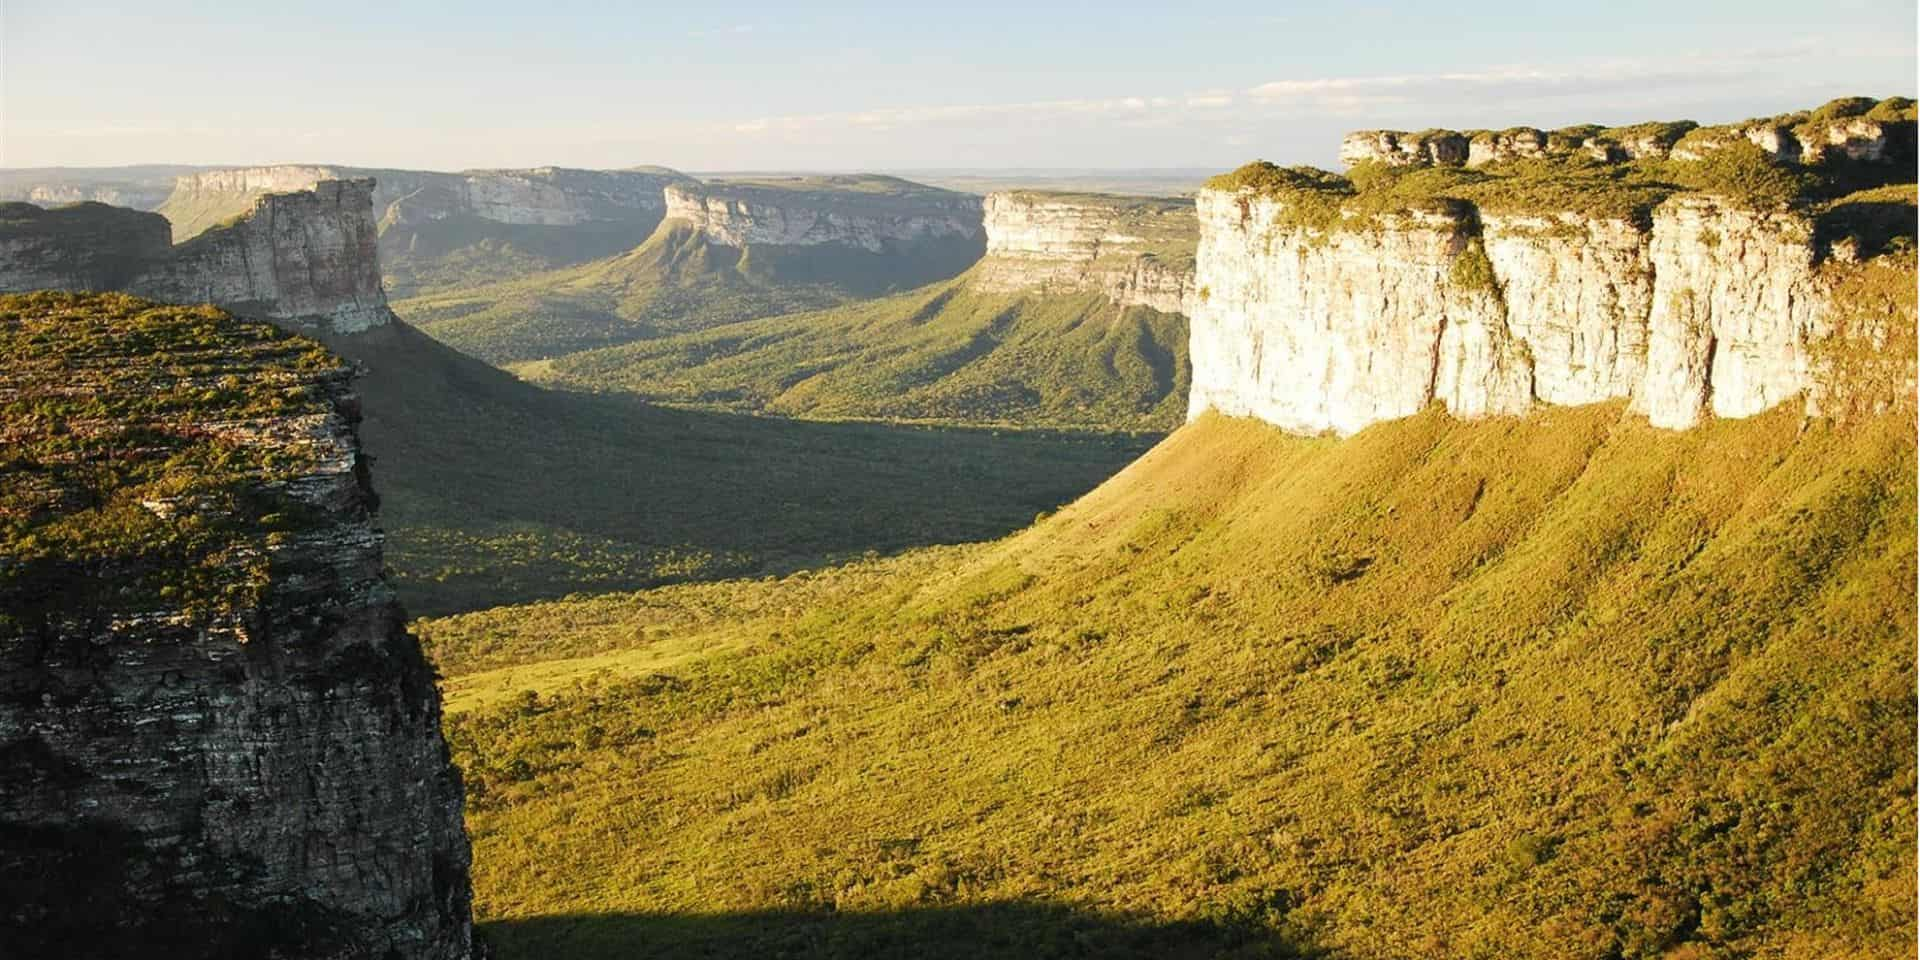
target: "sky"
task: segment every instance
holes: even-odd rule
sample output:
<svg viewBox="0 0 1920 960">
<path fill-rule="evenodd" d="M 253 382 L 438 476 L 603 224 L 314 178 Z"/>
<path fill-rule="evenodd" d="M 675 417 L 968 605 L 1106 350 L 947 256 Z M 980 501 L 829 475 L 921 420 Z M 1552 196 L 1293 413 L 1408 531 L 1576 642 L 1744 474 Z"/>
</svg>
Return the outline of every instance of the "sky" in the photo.
<svg viewBox="0 0 1920 960">
<path fill-rule="evenodd" d="M 431 169 L 556 165 L 609 168 L 655 163 L 687 170 L 900 170 L 946 168 L 1230 168 L 1251 159 L 1333 166 L 1340 134 L 1358 128 L 1554 126 L 1686 118 L 1717 123 L 1809 107 L 1839 95 L 1914 95 L 1916 83 L 1914 0 L 1607 0 L 1603 2 L 1105 2 L 687 2 L 669 4 L 533 0 L 271 2 L 0 0 L 0 167 L 174 163 L 225 165 L 300 162 Z"/>
</svg>

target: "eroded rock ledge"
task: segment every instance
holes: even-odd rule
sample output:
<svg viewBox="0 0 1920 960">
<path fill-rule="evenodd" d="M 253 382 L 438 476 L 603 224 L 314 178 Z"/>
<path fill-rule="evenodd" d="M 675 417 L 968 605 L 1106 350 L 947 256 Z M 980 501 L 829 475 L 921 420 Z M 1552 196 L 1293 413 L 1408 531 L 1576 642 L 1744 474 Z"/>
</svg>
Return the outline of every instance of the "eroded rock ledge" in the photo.
<svg viewBox="0 0 1920 960">
<path fill-rule="evenodd" d="M 179 245 L 169 244 L 167 220 L 159 215 L 90 203 L 47 210 L 28 204 L 0 204 L 0 292 L 51 289 L 91 291 L 120 290 L 170 302 L 215 303 L 244 314 L 322 333 L 357 333 L 388 322 L 391 315 L 381 283 L 376 230 L 371 201 L 375 186 L 372 180 L 325 181 L 298 192 L 256 195 L 246 212 Z"/>
<path fill-rule="evenodd" d="M 461 786 L 439 731 L 439 694 L 385 576 L 347 369 L 315 344 L 207 307 L 166 307 L 120 295 L 44 294 L 1 298 L 0 431 L 10 455 L 0 467 L 0 845 L 0 939 L 23 956 L 214 956 L 467 958 L 472 942 Z"/>
<path fill-rule="evenodd" d="M 1689 428 L 1707 416 L 1744 417 L 1799 398 L 1816 413 L 1829 386 L 1821 358 L 1861 258 L 1879 254 L 1912 283 L 1912 103 L 1903 126 L 1877 135 L 1900 151 L 1838 151 L 1813 170 L 1749 146 L 1712 169 L 1725 189 L 1680 158 L 1621 179 L 1581 166 L 1505 178 L 1472 174 L 1436 178 L 1412 165 L 1354 182 L 1318 171 L 1253 166 L 1218 180 L 1199 196 L 1198 290 L 1192 319 L 1190 416 L 1212 409 L 1263 418 L 1298 433 L 1347 433 L 1442 402 L 1459 417 L 1523 413 L 1536 403 L 1581 404 L 1624 399 L 1659 427 Z M 1845 325 L 1872 345 L 1912 317 L 1883 316 Z M 1746 195 L 1734 186 L 1759 182 L 1774 192 Z M 1846 193 L 1876 176 L 1895 184 Z"/>
<path fill-rule="evenodd" d="M 991 193 L 984 202 L 987 253 L 972 275 L 974 286 L 988 291 L 1099 292 L 1120 305 L 1140 305 L 1166 313 L 1190 313 L 1195 288 L 1193 255 L 1199 231 L 1191 200 L 1030 191 Z"/>
</svg>

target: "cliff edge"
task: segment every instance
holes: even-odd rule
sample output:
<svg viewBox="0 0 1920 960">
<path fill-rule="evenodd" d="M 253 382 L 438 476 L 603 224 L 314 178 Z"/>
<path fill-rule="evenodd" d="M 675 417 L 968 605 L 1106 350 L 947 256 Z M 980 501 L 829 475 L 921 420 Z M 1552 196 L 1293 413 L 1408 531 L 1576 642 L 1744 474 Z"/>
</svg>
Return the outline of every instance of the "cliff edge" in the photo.
<svg viewBox="0 0 1920 960">
<path fill-rule="evenodd" d="M 1911 306 L 1860 317 L 1855 306 L 1913 282 L 1913 101 L 1873 104 L 1879 147 L 1782 154 L 1713 127 L 1680 136 L 1667 158 L 1624 162 L 1612 156 L 1527 157 L 1480 166 L 1363 160 L 1347 176 L 1257 163 L 1213 180 L 1197 199 L 1200 230 L 1192 343 L 1191 418 L 1209 409 L 1263 418 L 1294 432 L 1350 434 L 1375 422 L 1411 415 L 1437 400 L 1458 416 L 1524 413 L 1537 403 L 1568 405 L 1624 400 L 1659 427 L 1687 429 L 1708 416 L 1747 417 L 1798 397 L 1815 413 L 1832 401 L 1834 357 L 1879 349 L 1912 326 Z M 1720 144 L 1689 155 L 1682 145 Z"/>
<path fill-rule="evenodd" d="M 983 203 L 987 253 L 971 275 L 978 289 L 1000 292 L 1031 291 L 1057 293 L 1099 292 L 1121 306 L 1146 306 L 1164 313 L 1190 313 L 1194 289 L 1194 253 L 1199 231 L 1192 200 L 1035 191 L 1014 191 L 989 194 Z"/>
<path fill-rule="evenodd" d="M 472 945 L 461 785 L 441 736 L 435 682 L 383 572 L 374 498 L 356 436 L 358 411 L 347 368 L 315 343 L 210 307 L 167 307 L 123 295 L 40 294 L 0 297 L 0 429 L 7 453 L 0 467 L 0 882 L 0 938 L 21 955 L 467 958 Z"/>
<path fill-rule="evenodd" d="M 88 203 L 46 210 L 29 204 L 0 204 L 0 293 L 37 290 L 122 291 L 168 302 L 218 304 L 239 313 L 316 333 L 355 333 L 381 325 L 391 318 L 381 281 L 371 180 L 324 181 L 302 191 L 257 195 L 246 212 L 177 246 L 167 243 L 167 222 L 159 215 Z"/>
</svg>

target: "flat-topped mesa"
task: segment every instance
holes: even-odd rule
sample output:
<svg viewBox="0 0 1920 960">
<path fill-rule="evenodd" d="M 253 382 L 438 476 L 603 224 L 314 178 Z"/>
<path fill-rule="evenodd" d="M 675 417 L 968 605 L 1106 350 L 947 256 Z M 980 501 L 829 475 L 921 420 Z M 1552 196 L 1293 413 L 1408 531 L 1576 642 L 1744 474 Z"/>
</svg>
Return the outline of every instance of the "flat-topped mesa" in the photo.
<svg viewBox="0 0 1920 960">
<path fill-rule="evenodd" d="M 1255 164 L 1212 181 L 1199 197 L 1198 292 L 1191 323 L 1192 417 L 1208 410 L 1261 417 L 1294 432 L 1346 434 L 1441 402 L 1458 417 L 1524 413 L 1534 405 L 1625 401 L 1659 427 L 1687 429 L 1707 416 L 1746 417 L 1803 397 L 1808 412 L 1822 411 L 1831 396 L 1854 393 L 1833 358 L 1860 352 L 1857 334 L 1874 344 L 1912 326 L 1914 174 L 1887 149 L 1829 153 L 1869 164 L 1803 166 L 1753 150 L 1717 164 L 1671 161 L 1618 178 L 1593 165 L 1489 167 L 1445 176 L 1375 166 L 1351 181 L 1327 172 Z M 1878 296 L 1875 317 L 1854 316 L 1862 283 L 1905 294 Z M 1882 123 L 1883 141 L 1897 145 L 1912 136 L 1910 123 Z M 1905 371 L 1880 376 L 1879 383 L 1912 383 L 1910 347 Z M 1845 184 L 1872 183 L 1887 184 L 1847 195 Z"/>
<path fill-rule="evenodd" d="M 988 195 L 984 204 L 987 253 L 971 274 L 971 283 L 979 289 L 1004 292 L 1027 290 L 1102 293 L 1117 304 L 1145 306 L 1164 313 L 1189 313 L 1194 291 L 1194 251 L 1199 235 L 1192 200 L 1012 190 Z"/>
<path fill-rule="evenodd" d="M 19 956 L 199 956 L 463 960 L 473 952 L 461 785 L 442 736 L 435 681 L 387 581 L 348 368 L 315 343 L 207 306 L 163 306 L 124 295 L 47 293 L 0 297 L 0 433 L 9 452 L 0 468 L 0 684 L 0 890 L 0 940 Z"/>
<path fill-rule="evenodd" d="M 249 213 L 226 225 L 215 227 L 174 248 L 169 255 L 126 283 L 123 290 L 170 302 L 213 302 L 243 314 L 322 332 L 353 333 L 383 325 L 391 316 L 381 284 L 372 202 L 374 180 L 322 181 L 307 190 L 258 196 Z"/>
<path fill-rule="evenodd" d="M 1834 100 L 1814 110 L 1706 127 L 1687 121 L 1644 123 L 1625 127 L 1577 126 L 1548 131 L 1524 126 L 1492 131 L 1429 130 L 1416 133 L 1388 130 L 1365 130 L 1348 134 L 1342 141 L 1339 160 L 1348 167 L 1370 162 L 1391 166 L 1462 166 L 1470 168 L 1527 159 L 1578 158 L 1607 163 L 1665 159 L 1699 160 L 1736 143 L 1752 143 L 1766 153 L 1787 162 L 1818 164 L 1837 157 L 1871 162 L 1912 147 L 1914 102 L 1906 98 L 1873 99 L 1856 97 Z"/>
<path fill-rule="evenodd" d="M 371 200 L 373 180 L 323 181 L 309 189 L 256 196 L 247 212 L 178 246 L 166 242 L 166 220 L 159 215 L 91 204 L 45 210 L 26 204 L 0 205 L 0 292 L 37 290 L 124 291 L 175 303 L 214 303 L 244 315 L 320 333 L 355 333 L 385 324 L 391 317 L 381 283 Z"/>
<path fill-rule="evenodd" d="M 185 240 L 249 208 L 261 195 L 306 190 L 323 181 L 371 178 L 377 182 L 371 201 L 380 230 L 466 217 L 507 225 L 574 226 L 589 223 L 643 220 L 649 230 L 664 212 L 663 187 L 670 183 L 690 182 L 691 178 L 664 168 L 600 171 L 546 167 L 518 170 L 473 170 L 459 173 L 305 165 L 283 165 L 199 172 L 179 177 L 159 211 L 172 222 L 176 241 Z"/>
<path fill-rule="evenodd" d="M 978 241 L 982 232 L 980 198 L 885 176 L 811 176 L 673 184 L 665 188 L 666 220 L 688 223 L 713 244 L 741 249 L 756 245 L 802 247 L 833 245 L 882 254 L 925 242 Z"/>
</svg>

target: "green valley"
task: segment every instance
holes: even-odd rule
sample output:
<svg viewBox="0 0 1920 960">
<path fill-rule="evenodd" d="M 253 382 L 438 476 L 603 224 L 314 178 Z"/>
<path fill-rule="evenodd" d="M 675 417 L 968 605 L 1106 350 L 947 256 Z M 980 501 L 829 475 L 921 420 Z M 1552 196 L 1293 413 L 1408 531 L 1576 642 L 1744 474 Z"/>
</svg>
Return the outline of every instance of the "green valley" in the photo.
<svg viewBox="0 0 1920 960">
<path fill-rule="evenodd" d="M 534 360 L 739 321 L 817 308 L 910 288 L 954 276 L 978 259 L 981 249 L 978 202 L 966 196 L 886 177 L 816 177 L 674 186 L 667 190 L 667 217 L 642 245 L 612 258 L 519 279 L 395 301 L 396 312 L 449 345 L 494 363 Z"/>
<path fill-rule="evenodd" d="M 1293 438 L 1265 424 L 1210 416 L 1182 430 L 1091 495 L 1012 539 L 820 573 L 510 608 L 419 625 L 451 691 L 448 732 L 468 781 L 478 917 L 504 956 L 869 955 L 909 945 L 926 956 L 1242 956 L 1898 956 L 1913 940 L 1914 452 L 1910 409 L 1837 426 L 1782 412 L 1672 434 L 1606 404 L 1468 424 L 1434 411 L 1341 440 Z"/>
<path fill-rule="evenodd" d="M 513 370 L 533 382 L 584 390 L 618 390 L 663 403 L 807 418 L 1014 424 L 1136 430 L 1169 430 L 1184 419 L 1187 378 L 1185 319 L 1144 306 L 1119 306 L 1099 292 L 981 291 L 968 276 L 896 296 L 821 311 L 730 324 L 719 328 L 515 365 Z"/>
</svg>

